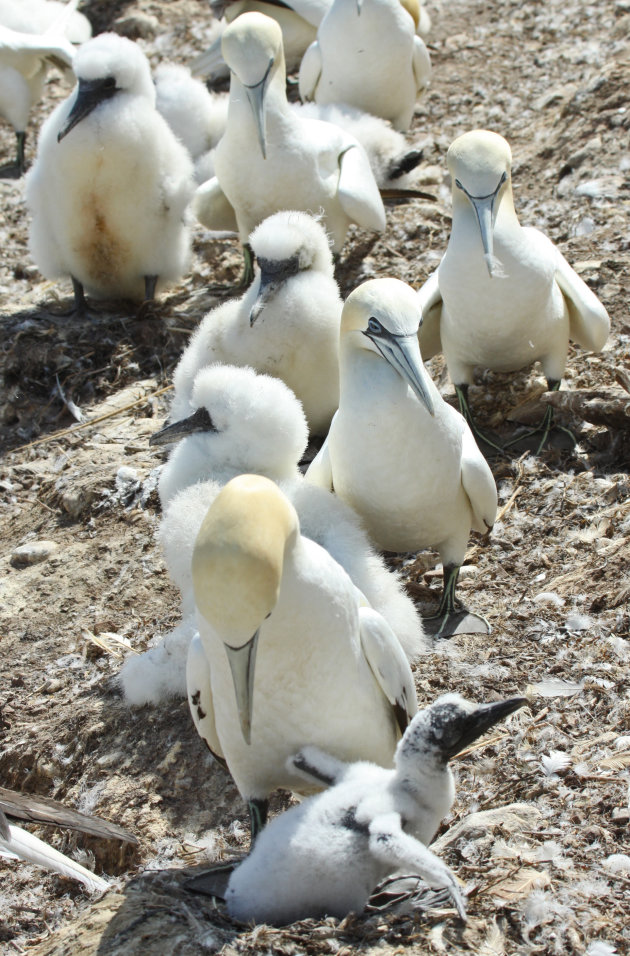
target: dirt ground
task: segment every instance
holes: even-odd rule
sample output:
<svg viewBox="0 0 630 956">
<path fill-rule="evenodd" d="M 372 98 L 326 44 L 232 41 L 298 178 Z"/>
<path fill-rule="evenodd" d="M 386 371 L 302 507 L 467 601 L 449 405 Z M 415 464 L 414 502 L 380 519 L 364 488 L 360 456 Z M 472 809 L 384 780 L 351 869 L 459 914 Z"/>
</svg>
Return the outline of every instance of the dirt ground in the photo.
<svg viewBox="0 0 630 956">
<path fill-rule="evenodd" d="M 458 796 L 436 846 L 467 887 L 470 919 L 464 925 L 450 908 L 302 922 L 280 930 L 239 926 L 220 906 L 183 890 L 183 879 L 211 860 L 245 848 L 246 811 L 230 779 L 208 757 L 182 701 L 131 710 L 124 705 L 115 679 L 123 659 L 178 622 L 178 594 L 169 582 L 155 535 L 160 515 L 154 480 L 161 460 L 148 447 L 148 438 L 166 416 L 171 373 L 193 327 L 217 299 L 207 291 L 210 283 L 230 284 L 241 270 L 237 244 L 195 229 L 195 260 L 190 275 L 148 313 L 105 305 L 87 322 L 68 317 L 71 284 L 44 282 L 30 259 L 21 182 L 0 180 L 1 439 L 4 453 L 0 467 L 0 785 L 55 798 L 120 824 L 138 836 L 137 847 L 43 827 L 36 831 L 113 882 L 102 900 L 90 899 L 81 886 L 28 865 L 0 859 L 0 950 L 7 953 L 62 954 L 334 953 L 582 954 L 630 953 L 630 720 L 629 433 L 568 420 L 580 439 L 574 452 L 552 450 L 493 461 L 502 509 L 490 541 L 473 540 L 459 587 L 462 599 L 491 622 L 492 634 L 441 642 L 414 670 L 421 703 L 451 688 L 479 701 L 526 692 L 531 704 L 455 764 Z M 369 275 L 393 275 L 418 287 L 438 263 L 450 231 L 450 189 L 443 159 L 454 136 L 476 126 L 495 129 L 512 143 L 516 208 L 522 222 L 546 231 L 607 307 L 613 323 L 609 344 L 598 356 L 572 348 L 563 389 L 612 389 L 621 395 L 630 352 L 628 305 L 630 0 L 491 0 L 430 3 L 433 82 L 417 109 L 409 139 L 425 149 L 421 181 L 438 199 L 390 206 L 383 237 L 352 231 L 337 272 L 344 294 Z M 81 4 L 97 30 L 138 11 L 156 19 L 142 45 L 155 65 L 166 56 L 185 62 L 203 47 L 211 13 L 205 0 L 95 1 Z M 484 374 L 470 393 L 481 420 L 506 435 L 512 408 L 542 393 L 544 382 L 538 368 L 511 376 Z M 434 600 L 439 584 L 434 555 L 424 554 L 401 563 L 411 595 L 421 603 Z M 54 74 L 35 114 L 26 156 L 33 160 L 37 127 L 69 88 Z M 47 560 L 25 565 L 13 554 L 19 545 L 50 541 Z M 440 358 L 429 366 L 447 398 L 455 400 Z M 13 133 L 1 125 L 0 158 L 13 156 Z M 72 402 L 86 418 L 77 426 Z"/>
</svg>

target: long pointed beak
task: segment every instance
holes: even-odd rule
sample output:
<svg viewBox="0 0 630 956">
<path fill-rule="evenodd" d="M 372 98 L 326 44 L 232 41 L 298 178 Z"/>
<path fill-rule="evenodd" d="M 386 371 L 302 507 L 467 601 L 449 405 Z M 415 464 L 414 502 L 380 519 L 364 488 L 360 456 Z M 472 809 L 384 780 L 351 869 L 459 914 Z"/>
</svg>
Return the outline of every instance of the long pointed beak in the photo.
<svg viewBox="0 0 630 956">
<path fill-rule="evenodd" d="M 452 757 L 471 744 L 493 726 L 521 707 L 528 704 L 527 698 L 521 697 L 517 697 L 493 703 L 479 705 L 470 715 L 463 732 L 460 738 L 450 751 L 448 756 Z"/>
<path fill-rule="evenodd" d="M 249 745 L 251 741 L 251 724 L 252 718 L 255 665 L 260 628 L 246 644 L 237 648 L 224 644 L 233 680 L 240 725 L 245 742 Z"/>
<path fill-rule="evenodd" d="M 251 86 L 244 85 L 249 102 L 255 119 L 259 144 L 264 158 L 266 159 L 266 144 L 265 113 L 264 108 L 267 84 L 270 73 L 274 63 L 274 58 L 271 58 L 266 71 L 263 77 L 258 83 Z"/>
<path fill-rule="evenodd" d="M 418 398 L 426 408 L 431 416 L 435 415 L 433 401 L 425 383 L 425 372 L 416 334 L 407 335 L 396 334 L 383 329 L 378 333 L 371 334 L 369 330 L 363 333 L 372 340 L 383 357 L 401 376 L 409 385 Z"/>
<path fill-rule="evenodd" d="M 154 446 L 169 444 L 195 433 L 217 430 L 206 408 L 202 406 L 189 417 L 165 426 L 149 438 L 149 445 Z"/>
<path fill-rule="evenodd" d="M 360 16 L 362 11 L 362 8 L 363 0 L 356 0 L 357 15 Z"/>
<path fill-rule="evenodd" d="M 75 101 L 63 127 L 58 131 L 57 140 L 59 142 L 80 122 L 104 101 L 114 96 L 117 91 L 113 78 L 108 77 L 91 81 L 79 80 Z"/>
<path fill-rule="evenodd" d="M 292 277 L 299 273 L 299 255 L 297 254 L 289 259 L 274 261 L 258 257 L 258 263 L 260 267 L 260 279 L 259 290 L 254 304 L 250 313 L 250 328 L 255 322 L 264 309 L 266 305 L 277 293 L 282 286 Z"/>
<path fill-rule="evenodd" d="M 459 180 L 455 181 L 458 188 L 462 190 L 471 202 L 475 211 L 480 231 L 484 252 L 484 256 L 490 277 L 493 277 L 493 211 L 496 198 L 507 177 L 504 172 L 494 192 L 484 196 L 474 196 L 468 192 Z"/>
</svg>

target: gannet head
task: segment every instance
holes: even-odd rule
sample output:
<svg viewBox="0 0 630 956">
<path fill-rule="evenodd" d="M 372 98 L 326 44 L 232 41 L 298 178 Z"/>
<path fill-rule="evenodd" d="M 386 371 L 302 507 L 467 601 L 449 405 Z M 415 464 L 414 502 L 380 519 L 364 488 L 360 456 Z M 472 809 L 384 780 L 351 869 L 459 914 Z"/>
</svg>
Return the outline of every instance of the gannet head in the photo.
<svg viewBox="0 0 630 956">
<path fill-rule="evenodd" d="M 137 45 L 128 39 L 112 33 L 104 33 L 83 44 L 76 52 L 73 64 L 78 83 L 73 104 L 64 124 L 58 133 L 57 140 L 61 141 L 73 128 L 103 103 L 124 93 L 145 98 L 153 108 L 156 95 L 149 64 L 144 54 Z"/>
<path fill-rule="evenodd" d="M 230 665 L 242 733 L 247 744 L 251 739 L 251 731 L 256 653 L 261 628 L 265 620 L 272 615 L 278 599 L 286 551 L 294 544 L 299 534 L 299 522 L 294 508 L 273 482 L 260 476 L 242 474 L 225 485 L 207 512 L 196 539 L 192 559 L 192 575 L 195 600 L 198 611 L 222 639 Z"/>
<path fill-rule="evenodd" d="M 252 369 L 221 365 L 214 365 L 200 370 L 195 377 L 190 404 L 191 414 L 166 426 L 150 437 L 150 444 L 155 446 L 180 441 L 162 471 L 159 487 L 163 507 L 178 491 L 196 482 L 216 478 L 218 471 L 257 472 L 272 476 L 276 480 L 294 477 L 308 441 L 308 427 L 301 405 L 291 390 L 281 380 L 257 373 Z"/>
<path fill-rule="evenodd" d="M 341 341 L 351 341 L 355 347 L 361 347 L 377 353 L 407 382 L 420 401 L 433 416 L 434 412 L 433 400 L 430 393 L 419 347 L 417 334 L 422 315 L 417 295 L 408 285 L 397 279 L 386 278 L 367 281 L 352 292 L 344 304 L 341 322 Z"/>
<path fill-rule="evenodd" d="M 223 57 L 230 70 L 238 79 L 244 88 L 255 119 L 259 143 L 264 158 L 266 158 L 265 101 L 267 91 L 272 75 L 280 69 L 284 70 L 284 54 L 281 28 L 275 20 L 257 12 L 243 14 L 235 19 L 224 31 L 221 44 Z"/>
<path fill-rule="evenodd" d="M 431 767 L 435 769 L 444 768 L 448 761 L 472 743 L 495 724 L 528 703 L 527 698 L 517 697 L 486 704 L 474 704 L 454 692 L 440 696 L 433 704 L 421 711 L 414 717 L 398 746 L 395 757 L 396 767 L 407 770 L 416 765 L 421 773 L 424 768 Z"/>
<path fill-rule="evenodd" d="M 509 196 L 511 206 L 511 152 L 508 143 L 501 135 L 485 130 L 475 130 L 457 137 L 451 145 L 447 154 L 447 164 L 452 177 L 454 216 L 459 201 L 464 197 L 474 208 L 480 230 L 485 259 L 489 274 L 493 276 L 493 231 L 496 212 L 503 197 Z"/>
<path fill-rule="evenodd" d="M 291 278 L 306 271 L 316 271 L 333 278 L 334 268 L 331 250 L 325 231 L 320 223 L 304 212 L 292 211 L 281 211 L 267 218 L 252 233 L 249 240 L 260 270 L 259 288 L 256 300 L 250 314 L 250 325 L 254 324 L 266 305 Z"/>
</svg>

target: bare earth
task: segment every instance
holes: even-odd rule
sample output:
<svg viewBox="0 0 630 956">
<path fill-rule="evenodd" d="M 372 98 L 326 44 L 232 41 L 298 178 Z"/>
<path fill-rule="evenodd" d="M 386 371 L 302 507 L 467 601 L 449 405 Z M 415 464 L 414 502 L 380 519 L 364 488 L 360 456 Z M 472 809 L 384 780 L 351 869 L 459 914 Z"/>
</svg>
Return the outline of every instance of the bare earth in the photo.
<svg viewBox="0 0 630 956">
<path fill-rule="evenodd" d="M 473 540 L 459 590 L 463 599 L 492 623 L 492 635 L 441 642 L 414 670 L 421 703 L 450 688 L 479 701 L 526 692 L 532 704 L 456 763 L 457 799 L 437 846 L 469 890 L 469 921 L 464 925 L 450 908 L 301 923 L 280 930 L 239 926 L 221 906 L 183 890 L 183 879 L 213 859 L 246 849 L 245 809 L 233 785 L 205 752 L 182 701 L 129 711 L 115 684 L 121 661 L 177 622 L 178 602 L 154 538 L 160 515 L 154 481 L 159 462 L 146 441 L 167 414 L 169 377 L 192 328 L 217 300 L 206 291 L 210 283 L 230 284 L 241 271 L 237 244 L 196 230 L 193 272 L 150 312 L 101 305 L 95 318 L 82 323 L 63 314 L 70 306 L 70 284 L 44 282 L 29 259 L 21 182 L 1 180 L 0 310 L 2 322 L 0 432 L 5 453 L 0 468 L 0 652 L 0 785 L 53 797 L 118 823 L 138 835 L 138 848 L 47 828 L 36 831 L 113 881 L 103 899 L 91 900 L 80 886 L 25 864 L 0 861 L 0 951 L 38 954 L 145 954 L 346 953 L 605 954 L 630 952 L 630 866 L 628 837 L 630 760 L 628 431 L 567 420 L 580 437 L 575 452 L 552 450 L 493 462 L 502 510 L 490 540 Z M 438 263 L 448 238 L 451 200 L 443 156 L 455 135 L 478 126 L 505 134 L 513 149 L 515 199 L 521 222 L 544 230 L 608 307 L 613 333 L 602 355 L 572 349 L 563 389 L 608 389 L 623 398 L 630 351 L 628 300 L 630 1 L 453 0 L 430 4 L 433 84 L 417 108 L 410 140 L 424 145 L 423 186 L 438 199 L 388 207 L 388 230 L 382 238 L 355 231 L 344 251 L 338 275 L 345 294 L 368 275 L 394 275 L 418 287 Z M 94 0 L 81 5 L 99 30 L 135 12 L 156 16 L 160 32 L 141 41 L 154 64 L 168 56 L 185 62 L 203 46 L 210 14 L 206 0 L 116 3 Z M 506 415 L 544 390 L 537 368 L 511 377 L 486 374 L 470 394 L 481 420 L 505 435 L 516 427 Z M 434 555 L 422 554 L 403 563 L 410 592 L 421 604 L 434 602 L 439 584 Z M 35 116 L 27 156 L 33 161 L 36 127 L 68 89 L 54 74 Z M 19 544 L 53 541 L 48 560 L 22 566 L 11 557 Z M 13 131 L 0 127 L 1 160 L 13 156 Z M 454 397 L 439 359 L 431 369 L 449 399 Z M 88 422 L 78 428 L 67 405 L 80 407 Z"/>
</svg>

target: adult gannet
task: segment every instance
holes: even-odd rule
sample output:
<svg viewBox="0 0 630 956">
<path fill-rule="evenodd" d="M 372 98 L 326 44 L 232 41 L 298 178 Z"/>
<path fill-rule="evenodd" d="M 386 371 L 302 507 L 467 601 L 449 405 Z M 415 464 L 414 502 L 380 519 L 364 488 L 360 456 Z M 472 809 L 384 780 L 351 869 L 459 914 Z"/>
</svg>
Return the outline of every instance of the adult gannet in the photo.
<svg viewBox="0 0 630 956">
<path fill-rule="evenodd" d="M 390 120 L 397 130 L 406 130 L 410 126 L 418 92 L 429 83 L 431 68 L 429 54 L 423 41 L 415 32 L 421 8 L 416 0 L 335 0 L 318 28 L 317 38 L 306 51 L 300 67 L 299 80 L 300 97 L 304 100 L 314 100 L 318 103 L 346 103 L 372 114 Z"/>
<path fill-rule="evenodd" d="M 189 701 L 195 725 L 212 750 L 225 760 L 240 792 L 250 807 L 253 839 L 265 821 L 269 794 L 279 787 L 306 793 L 321 788 L 321 781 L 303 779 L 286 760 L 304 745 L 316 745 L 344 760 L 370 759 L 382 766 L 391 766 L 397 739 L 417 709 L 413 679 L 409 664 L 395 635 L 383 617 L 371 608 L 343 569 L 326 550 L 302 535 L 296 510 L 274 482 L 260 476 L 242 475 L 229 482 L 218 494 L 202 522 L 192 555 L 192 574 L 200 638 L 208 665 L 204 669 L 197 654 L 187 676 Z"/>
<path fill-rule="evenodd" d="M 423 366 L 416 334 L 421 316 L 417 294 L 397 279 L 377 279 L 363 283 L 347 298 L 342 315 L 340 347 L 340 403 L 326 441 L 305 476 L 315 484 L 332 489 L 358 512 L 374 542 L 381 548 L 402 553 L 432 546 L 439 551 L 443 565 L 444 589 L 437 617 L 425 622 L 431 632 L 443 637 L 488 628 L 484 619 L 454 608 L 454 592 L 471 527 L 485 533 L 492 527 L 496 514 L 497 494 L 493 476 L 463 417 L 444 402 Z"/>
<path fill-rule="evenodd" d="M 153 298 L 156 288 L 181 276 L 189 259 L 190 239 L 184 213 L 194 191 L 191 162 L 187 152 L 155 108 L 155 91 L 148 62 L 138 45 L 116 34 L 102 34 L 82 45 L 73 61 L 79 84 L 71 96 L 54 111 L 41 129 L 36 162 L 26 180 L 26 200 L 33 217 L 29 246 L 40 271 L 49 278 L 71 275 L 78 309 L 83 308 L 83 291 L 101 297 Z"/>
<path fill-rule="evenodd" d="M 243 245 L 257 224 L 274 212 L 285 209 L 297 209 L 317 214 L 321 211 L 336 253 L 342 248 L 349 223 L 354 222 L 366 229 L 382 230 L 385 225 L 384 208 L 365 153 L 356 140 L 336 126 L 313 120 L 302 120 L 291 111 L 286 96 L 286 78 L 281 30 L 276 22 L 258 12 L 239 16 L 223 33 L 222 50 L 231 71 L 230 94 L 227 129 L 215 151 L 216 176 L 198 188 L 194 207 L 200 221 L 211 229 L 225 229 L 236 223 Z"/>
<path fill-rule="evenodd" d="M 283 380 L 301 401 L 311 432 L 318 435 L 326 434 L 339 399 L 338 344 L 342 302 L 334 275 L 334 267 L 328 239 L 322 226 L 306 213 L 289 211 L 270 216 L 255 229 L 249 240 L 257 262 L 254 282 L 240 299 L 232 299 L 220 305 L 205 316 L 182 356 L 173 376 L 175 393 L 170 414 L 175 420 L 188 414 L 190 398 L 196 373 L 200 368 L 217 362 L 254 368 Z"/>
<path fill-rule="evenodd" d="M 415 716 L 395 750 L 395 769 L 385 769 L 368 762 L 347 764 L 309 745 L 288 760 L 289 769 L 311 779 L 330 784 L 330 790 L 309 798 L 274 819 L 260 835 L 251 853 L 231 874 L 226 895 L 228 911 L 235 919 L 280 925 L 309 917 L 343 917 L 351 911 L 361 913 L 378 882 L 400 870 L 420 875 L 429 886 L 447 888 L 462 920 L 466 915 L 465 899 L 453 872 L 427 847 L 452 804 L 455 796 L 454 780 L 447 761 L 493 726 L 528 701 L 518 698 L 477 706 L 456 694 L 445 694 Z"/>
<path fill-rule="evenodd" d="M 476 130 L 456 138 L 448 150 L 447 161 L 453 182 L 453 221 L 449 243 L 439 266 L 419 291 L 424 320 L 419 337 L 426 359 L 442 349 L 463 412 L 480 438 L 493 445 L 472 423 L 467 394 L 475 365 L 507 373 L 540 361 L 550 390 L 558 390 L 566 364 L 569 339 L 590 350 L 601 351 L 607 339 L 611 325 L 607 311 L 550 240 L 535 228 L 521 226 L 514 210 L 511 179 L 511 150 L 505 139 L 492 131 Z M 538 450 L 543 446 L 551 427 L 553 411 L 550 405 L 540 426 L 542 437 Z"/>
<path fill-rule="evenodd" d="M 182 594 L 182 621 L 147 652 L 127 658 L 119 676 L 127 701 L 135 705 L 158 701 L 172 694 L 185 695 L 185 660 L 189 643 L 196 630 L 191 572 L 192 548 L 205 514 L 224 483 L 243 472 L 256 472 L 278 482 L 297 510 L 303 534 L 323 546 L 344 569 L 369 602 L 390 624 L 410 661 L 425 650 L 422 623 L 399 578 L 373 550 L 355 512 L 333 495 L 305 482 L 297 466 L 307 444 L 308 430 L 300 404 L 287 386 L 277 379 L 257 374 L 251 369 L 217 365 L 200 371 L 196 377 L 188 416 L 153 435 L 152 444 L 179 440 L 163 469 L 158 483 L 163 512 L 159 535 L 169 573 Z"/>
</svg>

